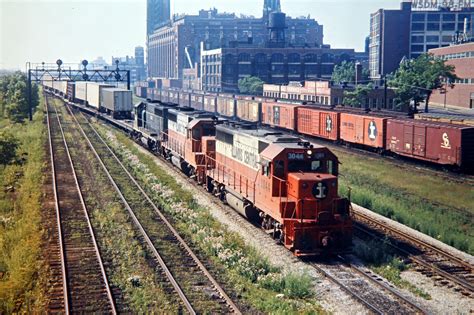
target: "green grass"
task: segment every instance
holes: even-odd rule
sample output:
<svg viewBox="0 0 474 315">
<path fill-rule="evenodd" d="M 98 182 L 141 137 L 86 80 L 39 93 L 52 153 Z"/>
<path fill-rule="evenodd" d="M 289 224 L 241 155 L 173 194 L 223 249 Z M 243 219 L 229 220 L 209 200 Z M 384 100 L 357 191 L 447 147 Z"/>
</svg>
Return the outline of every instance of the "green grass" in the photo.
<svg viewBox="0 0 474 315">
<path fill-rule="evenodd" d="M 394 163 L 383 159 L 350 154 L 344 151 L 333 149 L 342 163 L 341 167 L 340 186 L 342 195 L 348 196 L 349 188 L 351 189 L 351 198 L 353 202 L 420 231 L 456 248 L 474 255 L 474 227 L 472 223 L 474 219 L 474 187 L 467 183 L 460 183 L 449 180 L 441 176 L 437 176 L 413 169 L 411 172 L 401 168 Z"/>
<path fill-rule="evenodd" d="M 172 216 L 178 230 L 186 239 L 190 239 L 213 263 L 218 270 L 222 270 L 226 275 L 222 275 L 230 285 L 244 301 L 259 311 L 270 313 L 319 313 L 323 312 L 314 297 L 312 289 L 312 278 L 304 274 L 291 274 L 283 275 L 279 269 L 274 267 L 253 248 L 245 245 L 243 240 L 236 234 L 229 231 L 212 217 L 208 209 L 199 205 L 190 191 L 186 189 L 181 185 L 164 169 L 158 166 L 155 162 L 156 157 L 141 152 L 132 141 L 120 133 L 114 131 L 114 135 L 123 148 L 118 147 L 109 141 L 116 153 L 127 164 L 124 151 L 128 151 L 139 158 L 139 160 L 146 168 L 129 165 L 134 175 L 145 187 L 150 196 L 167 214 Z M 169 198 L 165 198 L 151 189 L 155 184 L 159 184 L 173 192 Z M 176 204 L 183 204 L 187 210 L 180 212 L 176 210 Z M 104 136 L 107 129 L 97 125 Z"/>
<path fill-rule="evenodd" d="M 41 243 L 41 203 L 44 160 L 45 128 L 43 121 L 43 113 L 39 110 L 34 117 L 34 121 L 21 124 L 12 124 L 2 120 L 0 124 L 3 128 L 8 128 L 21 143 L 17 156 L 24 159 L 5 167 L 0 166 L 0 282 L 0 313 L 26 312 L 37 307 L 43 302 L 43 288 L 38 288 L 38 273 L 40 269 L 40 264 L 39 260 Z M 9 186 L 14 188 L 13 192 L 6 190 Z"/>
</svg>

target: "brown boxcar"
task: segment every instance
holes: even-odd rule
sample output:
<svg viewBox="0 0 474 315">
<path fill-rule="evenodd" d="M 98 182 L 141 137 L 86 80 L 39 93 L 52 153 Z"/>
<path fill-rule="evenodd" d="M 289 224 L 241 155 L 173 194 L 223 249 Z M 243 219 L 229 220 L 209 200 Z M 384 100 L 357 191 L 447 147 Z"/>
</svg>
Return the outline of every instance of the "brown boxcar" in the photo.
<svg viewBox="0 0 474 315">
<path fill-rule="evenodd" d="M 191 107 L 191 94 L 190 92 L 180 91 L 179 94 L 179 105 L 183 107 Z"/>
<path fill-rule="evenodd" d="M 374 114 L 352 113 L 341 112 L 340 117 L 340 139 L 347 142 L 377 149 L 384 149 L 386 137 L 385 138 L 387 121 L 389 117 L 385 116 L 379 116 Z"/>
<path fill-rule="evenodd" d="M 190 98 L 190 106 L 193 108 L 197 110 L 204 110 L 204 103 L 203 99 L 204 95 L 203 94 L 195 93 L 191 93 Z"/>
<path fill-rule="evenodd" d="M 240 99 L 238 100 L 237 101 L 237 118 L 238 118 L 245 121 L 252 122 L 260 122 L 261 104 L 261 102 L 254 100 L 250 100 Z"/>
<path fill-rule="evenodd" d="M 235 118 L 236 110 L 236 100 L 232 97 L 217 96 L 217 113 L 221 115 L 222 116 L 229 118 Z"/>
<path fill-rule="evenodd" d="M 299 133 L 317 137 L 332 140 L 339 140 L 340 122 L 340 113 L 334 111 L 326 110 L 314 107 L 300 107 L 297 111 L 297 130 Z"/>
<path fill-rule="evenodd" d="M 179 104 L 180 104 L 180 97 L 179 99 L 180 92 L 177 90 L 168 90 L 169 100 L 170 103 Z"/>
<path fill-rule="evenodd" d="M 212 113 L 216 113 L 216 96 L 214 95 L 204 95 L 204 111 L 206 111 Z"/>
<path fill-rule="evenodd" d="M 164 103 L 170 103 L 169 90 L 165 89 L 160 89 L 162 90 L 156 90 L 160 92 L 160 101 Z"/>
<path fill-rule="evenodd" d="M 263 102 L 262 105 L 262 123 L 272 126 L 290 130 L 296 131 L 297 109 L 301 106 L 293 104 L 272 102 Z"/>
<path fill-rule="evenodd" d="M 389 119 L 387 125 L 387 149 L 397 154 L 431 162 L 442 165 L 456 165 L 467 170 L 472 169 L 474 164 L 474 128 L 465 126 L 452 124 L 405 119 Z"/>
</svg>

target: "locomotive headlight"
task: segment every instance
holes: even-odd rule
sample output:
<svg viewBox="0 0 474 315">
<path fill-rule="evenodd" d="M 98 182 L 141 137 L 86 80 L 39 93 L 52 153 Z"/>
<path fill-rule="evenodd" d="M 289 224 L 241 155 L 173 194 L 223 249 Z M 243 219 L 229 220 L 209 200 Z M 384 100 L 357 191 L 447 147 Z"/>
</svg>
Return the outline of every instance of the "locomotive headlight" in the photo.
<svg viewBox="0 0 474 315">
<path fill-rule="evenodd" d="M 311 150 L 307 150 L 307 154 L 308 156 L 312 156 L 313 155 L 313 151 Z"/>
</svg>

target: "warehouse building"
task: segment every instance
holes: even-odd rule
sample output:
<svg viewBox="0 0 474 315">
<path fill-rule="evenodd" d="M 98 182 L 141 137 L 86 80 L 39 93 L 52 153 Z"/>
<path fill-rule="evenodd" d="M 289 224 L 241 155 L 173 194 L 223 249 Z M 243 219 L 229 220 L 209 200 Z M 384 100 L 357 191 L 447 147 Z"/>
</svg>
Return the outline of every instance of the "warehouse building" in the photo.
<svg viewBox="0 0 474 315">
<path fill-rule="evenodd" d="M 430 104 L 440 105 L 448 107 L 474 108 L 474 42 L 429 50 L 429 52 L 445 60 L 447 64 L 455 66 L 455 72 L 459 79 L 455 82 L 452 88 L 449 82 L 441 89 L 433 91 L 430 101 Z"/>
<path fill-rule="evenodd" d="M 432 49 L 448 46 L 462 33 L 473 34 L 474 8 L 472 8 L 471 0 L 460 0 L 452 1 L 434 0 L 430 1 L 418 0 L 408 1 L 404 0 L 399 10 L 391 10 L 381 9 L 371 15 L 370 23 L 369 65 L 371 78 L 378 79 L 396 70 L 402 58 L 416 58 Z"/>
<path fill-rule="evenodd" d="M 299 82 L 292 82 L 287 85 L 264 84 L 263 97 L 277 98 L 307 102 L 313 102 L 330 106 L 345 105 L 344 100 L 344 91 L 354 91 L 355 85 L 343 85 L 335 84 L 329 81 L 307 81 L 302 84 Z M 361 107 L 375 109 L 394 109 L 394 104 L 395 92 L 390 89 L 384 90 L 384 88 L 375 86 L 368 94 Z"/>
<path fill-rule="evenodd" d="M 286 84 L 292 81 L 298 81 L 313 80 L 319 78 L 331 78 L 335 66 L 343 61 L 354 61 L 354 49 L 306 48 L 269 48 L 245 47 L 223 48 L 208 50 L 202 50 L 201 57 L 201 78 L 202 90 L 213 92 L 225 92 L 234 93 L 238 92 L 238 80 L 250 76 L 255 76 L 270 84 Z"/>
<path fill-rule="evenodd" d="M 262 19 L 249 16 L 242 16 L 238 17 L 232 13 L 219 13 L 216 9 L 208 10 L 201 10 L 198 15 L 189 15 L 175 16 L 148 36 L 148 76 L 152 78 L 164 78 L 183 79 L 183 69 L 194 68 L 200 59 L 201 41 L 207 51 L 218 48 L 226 48 L 234 46 L 238 43 L 247 43 L 259 47 L 265 47 L 269 32 L 268 28 L 269 18 L 272 13 L 280 11 L 280 0 L 265 0 Z M 323 26 L 319 25 L 313 18 L 296 18 L 286 17 L 286 30 L 285 45 L 297 47 L 321 47 L 323 43 Z"/>
</svg>

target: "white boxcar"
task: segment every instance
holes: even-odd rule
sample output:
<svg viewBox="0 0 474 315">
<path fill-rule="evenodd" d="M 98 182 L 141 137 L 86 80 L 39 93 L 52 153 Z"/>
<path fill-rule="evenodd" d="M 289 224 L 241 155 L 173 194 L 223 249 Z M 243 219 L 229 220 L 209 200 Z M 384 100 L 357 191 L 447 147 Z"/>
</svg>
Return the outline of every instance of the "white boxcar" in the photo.
<svg viewBox="0 0 474 315">
<path fill-rule="evenodd" d="M 112 113 L 114 118 L 130 118 L 133 109 L 132 98 L 132 91 L 124 89 L 118 88 L 103 88 L 101 92 L 100 100 L 100 104 L 101 110 L 107 112 Z"/>
<path fill-rule="evenodd" d="M 100 107 L 100 96 L 104 88 L 112 88 L 115 86 L 101 83 L 94 83 L 88 82 L 86 86 L 86 98 L 88 105 L 97 109 L 101 108 Z"/>
<path fill-rule="evenodd" d="M 67 81 L 53 81 L 53 89 L 56 90 L 57 93 L 61 93 L 64 96 L 68 95 L 67 94 Z"/>
<path fill-rule="evenodd" d="M 75 99 L 79 101 L 80 103 L 84 103 L 86 100 L 86 92 L 87 82 L 82 81 L 78 81 L 75 85 Z"/>
</svg>

